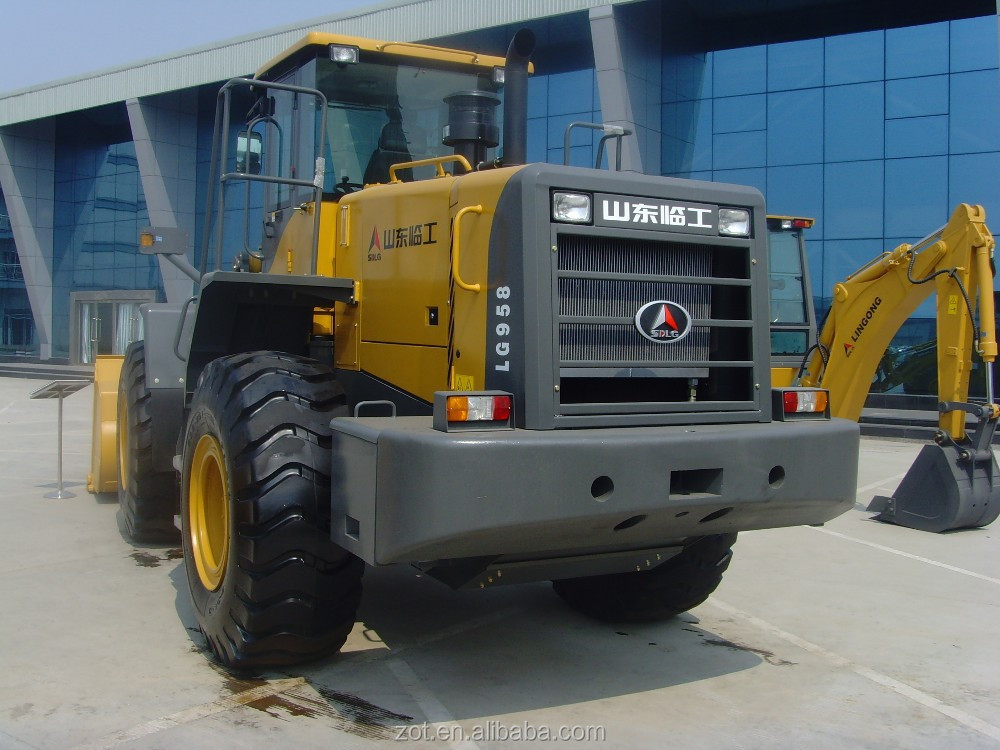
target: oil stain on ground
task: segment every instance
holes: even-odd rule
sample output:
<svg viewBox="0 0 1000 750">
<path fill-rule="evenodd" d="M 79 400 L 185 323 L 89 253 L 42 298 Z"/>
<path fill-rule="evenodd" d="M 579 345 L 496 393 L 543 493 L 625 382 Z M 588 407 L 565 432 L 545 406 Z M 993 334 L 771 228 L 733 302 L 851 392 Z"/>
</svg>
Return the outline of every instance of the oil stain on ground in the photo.
<svg viewBox="0 0 1000 750">
<path fill-rule="evenodd" d="M 154 568 L 159 566 L 161 559 L 157 556 L 145 551 L 135 550 L 129 555 L 136 563 L 138 567 Z"/>
<path fill-rule="evenodd" d="M 140 567 L 152 568 L 159 567 L 160 563 L 180 559 L 183 557 L 183 549 L 169 549 L 164 552 L 162 557 L 143 550 L 135 550 L 129 555 L 136 563 Z"/>
<path fill-rule="evenodd" d="M 724 639 L 706 639 L 702 642 L 707 645 L 718 646 L 740 651 L 750 652 L 759 655 L 768 663 L 777 666 L 791 666 L 796 664 L 796 662 L 788 661 L 775 656 L 773 652 L 752 647 Z"/>
<path fill-rule="evenodd" d="M 413 717 L 382 708 L 357 696 L 307 684 L 280 693 L 266 696 L 243 705 L 278 719 L 287 721 L 293 718 L 325 719 L 332 728 L 365 738 L 378 740 L 393 739 L 397 736 L 399 725 L 412 723 Z M 219 669 L 226 678 L 225 687 L 235 695 L 267 684 L 267 680 L 257 675 L 227 675 Z"/>
<path fill-rule="evenodd" d="M 683 631 L 693 633 L 702 639 L 703 645 L 708 645 L 727 648 L 731 650 L 752 653 L 756 654 L 764 659 L 768 663 L 775 666 L 793 666 L 798 663 L 779 658 L 771 651 L 756 648 L 722 638 L 706 638 L 706 632 L 692 628 L 682 628 Z"/>
</svg>

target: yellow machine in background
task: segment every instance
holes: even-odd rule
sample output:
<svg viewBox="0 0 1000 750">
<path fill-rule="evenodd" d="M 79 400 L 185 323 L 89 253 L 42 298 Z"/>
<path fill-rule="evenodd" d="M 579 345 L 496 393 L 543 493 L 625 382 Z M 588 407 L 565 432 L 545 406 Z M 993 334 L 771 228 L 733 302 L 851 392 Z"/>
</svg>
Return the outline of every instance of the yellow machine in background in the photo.
<svg viewBox="0 0 1000 750">
<path fill-rule="evenodd" d="M 87 478 L 87 490 L 93 493 L 117 492 L 119 480 L 118 475 L 117 405 L 121 370 L 124 355 L 97 355 L 94 368 L 94 403 L 92 425 L 92 451 L 91 470 Z"/>
<path fill-rule="evenodd" d="M 771 376 L 773 386 L 791 386 L 800 372 L 802 361 L 816 337 L 816 323 L 811 281 L 809 275 L 804 232 L 815 225 L 814 218 L 777 215 L 768 215 L 767 220 L 769 247 L 769 280 Z"/>
<path fill-rule="evenodd" d="M 904 244 L 872 260 L 833 288 L 833 302 L 816 344 L 804 364 L 800 384 L 829 389 L 832 414 L 858 421 L 879 363 L 894 335 L 921 303 L 936 292 L 940 426 L 935 445 L 925 447 L 892 499 L 878 499 L 869 509 L 879 511 L 882 520 L 933 531 L 990 524 L 1000 513 L 1000 475 L 990 446 L 1000 410 L 994 401 L 992 365 L 997 355 L 993 293 L 993 257 L 995 245 L 982 206 L 959 205 L 946 225 L 913 245 Z M 967 403 L 973 355 L 986 362 L 987 380 L 986 404 Z M 966 416 L 971 413 L 980 420 L 973 436 L 966 436 Z"/>
</svg>

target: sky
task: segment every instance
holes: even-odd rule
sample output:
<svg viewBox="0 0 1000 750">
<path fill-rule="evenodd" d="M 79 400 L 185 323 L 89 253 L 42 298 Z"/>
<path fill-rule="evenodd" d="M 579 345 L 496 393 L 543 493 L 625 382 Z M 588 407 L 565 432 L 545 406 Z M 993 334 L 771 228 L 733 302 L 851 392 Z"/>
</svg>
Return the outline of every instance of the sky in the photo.
<svg viewBox="0 0 1000 750">
<path fill-rule="evenodd" d="M 381 5 L 384 0 L 319 0 L 315 2 L 295 3 L 284 0 L 0 0 L 0 12 L 4 33 L 0 51 L 0 93 L 76 76 L 149 58 L 163 56 L 189 48 L 356 9 Z"/>
</svg>

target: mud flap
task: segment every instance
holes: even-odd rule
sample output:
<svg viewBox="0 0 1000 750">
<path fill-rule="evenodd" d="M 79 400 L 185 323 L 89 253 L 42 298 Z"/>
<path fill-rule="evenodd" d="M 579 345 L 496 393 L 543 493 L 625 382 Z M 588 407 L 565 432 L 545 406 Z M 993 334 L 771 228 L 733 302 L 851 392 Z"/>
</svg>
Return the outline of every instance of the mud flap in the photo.
<svg viewBox="0 0 1000 750">
<path fill-rule="evenodd" d="M 940 532 L 956 529 L 987 526 L 1000 515 L 1000 469 L 991 447 L 992 436 L 996 426 L 996 417 L 987 416 L 984 409 L 978 426 L 968 442 L 956 443 L 942 433 L 937 436 L 935 444 L 924 446 L 913 464 L 891 498 L 876 496 L 866 510 L 879 513 L 875 519 L 920 530 Z"/>
</svg>

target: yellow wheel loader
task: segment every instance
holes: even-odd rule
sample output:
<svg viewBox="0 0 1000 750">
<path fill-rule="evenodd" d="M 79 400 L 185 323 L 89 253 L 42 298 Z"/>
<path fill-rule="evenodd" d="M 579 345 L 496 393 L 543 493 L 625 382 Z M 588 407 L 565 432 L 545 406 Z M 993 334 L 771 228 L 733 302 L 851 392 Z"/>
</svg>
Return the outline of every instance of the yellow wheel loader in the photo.
<svg viewBox="0 0 1000 750">
<path fill-rule="evenodd" d="M 284 664 L 337 652 L 353 626 L 364 565 L 409 564 L 457 589 L 551 579 L 558 594 L 581 611 L 609 620 L 664 618 L 698 605 L 718 586 L 738 531 L 826 522 L 854 505 L 859 427 L 818 407 L 826 393 L 813 388 L 771 388 L 768 360 L 768 269 L 764 201 L 753 188 L 525 161 L 527 83 L 534 37 L 516 33 L 505 58 L 449 49 L 313 33 L 264 66 L 253 79 L 232 79 L 219 92 L 209 196 L 200 248 L 190 261 L 183 232 L 153 228 L 143 233 L 142 250 L 163 254 L 196 281 L 196 294 L 185 303 L 144 306 L 145 340 L 129 353 L 117 399 L 102 388 L 95 414 L 94 488 L 118 487 L 130 534 L 158 533 L 179 512 L 185 565 L 198 622 L 216 655 L 229 666 Z M 597 126 L 609 138 L 623 131 Z"/>
</svg>

